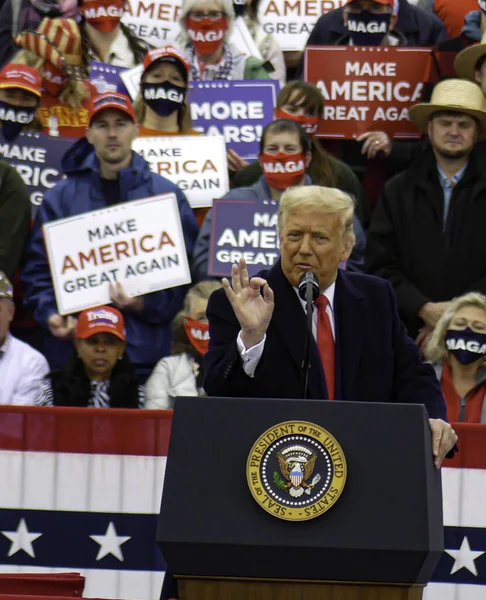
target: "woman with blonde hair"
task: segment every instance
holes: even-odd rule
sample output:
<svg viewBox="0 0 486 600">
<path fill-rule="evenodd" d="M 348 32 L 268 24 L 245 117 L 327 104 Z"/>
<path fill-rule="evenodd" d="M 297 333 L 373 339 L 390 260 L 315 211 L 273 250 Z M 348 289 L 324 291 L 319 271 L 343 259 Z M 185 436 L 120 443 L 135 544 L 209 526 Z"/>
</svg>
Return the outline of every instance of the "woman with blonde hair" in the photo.
<svg viewBox="0 0 486 600">
<path fill-rule="evenodd" d="M 78 138 L 84 137 L 88 123 L 88 109 L 89 99 L 94 89 L 87 79 L 87 65 L 83 62 L 81 37 L 77 23 L 71 19 L 56 19 L 44 18 L 37 31 L 24 31 L 15 38 L 16 44 L 22 48 L 13 59 L 13 63 L 26 65 L 36 68 L 41 73 L 43 90 L 38 116 L 46 133 L 53 136 L 62 136 Z"/>
<path fill-rule="evenodd" d="M 239 80 L 270 79 L 269 71 L 272 67 L 258 58 L 244 55 L 239 49 L 228 41 L 228 34 L 230 33 L 235 16 L 232 0 L 184 0 L 181 10 L 179 22 L 181 26 L 180 42 L 190 65 L 189 80 Z"/>
<path fill-rule="evenodd" d="M 141 77 L 140 91 L 134 106 L 136 117 L 140 125 L 140 136 L 198 135 L 192 128 L 191 123 L 190 109 L 187 99 L 189 72 L 189 64 L 183 55 L 173 46 L 166 46 L 148 51 L 143 61 L 144 70 Z"/>
<path fill-rule="evenodd" d="M 222 286 L 220 282 L 207 280 L 202 281 L 190 288 L 185 298 L 183 308 L 175 317 L 172 324 L 173 339 L 172 344 L 172 355 L 160 360 L 146 383 L 145 388 L 146 397 L 145 408 L 160 409 L 169 409 L 173 408 L 175 396 L 192 396 L 205 395 L 203 388 L 204 369 L 203 364 L 203 356 L 207 352 L 209 340 L 209 328 L 206 316 L 207 303 L 211 294 Z"/>
<path fill-rule="evenodd" d="M 446 401 L 448 420 L 453 421 L 462 421 L 476 423 L 486 423 L 486 403 L 484 402 L 486 393 L 486 296 L 476 292 L 471 292 L 451 301 L 437 324 L 424 351 L 425 357 L 433 364 Z"/>
</svg>

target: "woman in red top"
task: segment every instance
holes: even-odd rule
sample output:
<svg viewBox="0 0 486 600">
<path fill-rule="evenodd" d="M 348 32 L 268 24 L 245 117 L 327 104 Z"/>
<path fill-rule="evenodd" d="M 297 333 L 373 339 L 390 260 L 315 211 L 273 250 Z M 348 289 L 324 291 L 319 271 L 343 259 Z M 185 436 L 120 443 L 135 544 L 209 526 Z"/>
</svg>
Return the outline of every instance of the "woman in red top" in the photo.
<svg viewBox="0 0 486 600">
<path fill-rule="evenodd" d="M 461 421 L 473 423 L 486 423 L 486 405 L 485 401 L 486 386 L 486 297 L 476 292 L 471 292 L 451 301 L 443 315 L 439 320 L 425 349 L 425 357 L 433 363 L 447 404 L 447 413 L 449 421 Z"/>
</svg>

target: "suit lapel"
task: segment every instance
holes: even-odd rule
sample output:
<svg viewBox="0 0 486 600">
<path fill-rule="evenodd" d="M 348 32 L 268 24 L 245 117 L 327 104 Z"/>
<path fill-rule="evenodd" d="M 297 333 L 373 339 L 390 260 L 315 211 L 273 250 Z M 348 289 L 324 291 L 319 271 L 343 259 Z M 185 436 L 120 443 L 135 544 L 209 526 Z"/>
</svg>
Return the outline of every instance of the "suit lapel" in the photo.
<svg viewBox="0 0 486 600">
<path fill-rule="evenodd" d="M 340 384 L 338 391 L 340 399 L 351 400 L 355 397 L 356 382 L 365 341 L 366 317 L 362 294 L 357 290 L 348 274 L 340 270 L 337 277 L 334 303 L 335 311 L 337 360 L 336 361 L 338 380 Z"/>
<path fill-rule="evenodd" d="M 280 260 L 268 273 L 267 280 L 275 295 L 275 306 L 272 321 L 283 341 L 297 368 L 299 373 L 302 373 L 302 365 L 304 357 L 304 351 L 306 328 L 306 316 L 296 292 L 286 278 L 281 269 Z M 311 365 L 309 376 L 308 387 L 309 397 L 316 399 L 326 398 L 325 383 L 321 363 L 316 344 L 312 343 Z"/>
</svg>

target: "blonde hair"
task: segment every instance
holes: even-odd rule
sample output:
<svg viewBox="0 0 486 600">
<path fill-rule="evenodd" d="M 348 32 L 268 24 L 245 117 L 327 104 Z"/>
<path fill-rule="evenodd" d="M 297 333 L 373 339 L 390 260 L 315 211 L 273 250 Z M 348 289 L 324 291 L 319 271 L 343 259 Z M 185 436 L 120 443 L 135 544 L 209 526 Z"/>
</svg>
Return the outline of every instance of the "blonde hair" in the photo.
<svg viewBox="0 0 486 600">
<path fill-rule="evenodd" d="M 195 299 L 209 300 L 209 298 L 213 292 L 222 287 L 221 282 L 216 280 L 204 280 L 191 287 L 187 293 L 184 300 L 183 308 L 174 318 L 172 322 L 172 328 L 173 336 L 171 354 L 179 354 L 185 352 L 191 352 L 192 346 L 187 337 L 184 330 L 184 322 L 186 317 L 192 313 L 192 306 Z"/>
<path fill-rule="evenodd" d="M 344 239 L 350 242 L 354 245 L 355 241 L 355 236 L 353 224 L 355 201 L 349 194 L 338 189 L 321 186 L 299 186 L 290 188 L 283 193 L 281 197 L 278 213 L 278 231 L 282 232 L 287 218 L 289 214 L 302 210 L 318 210 L 328 214 L 342 212 L 343 235 Z"/>
<path fill-rule="evenodd" d="M 185 20 L 187 15 L 199 4 L 203 3 L 205 0 L 184 0 L 181 9 L 179 20 L 179 24 L 181 28 L 181 31 L 177 38 L 177 42 L 182 45 L 186 45 L 193 42 L 186 31 Z M 226 16 L 228 20 L 228 29 L 226 33 L 225 39 L 227 39 L 232 30 L 235 14 L 233 4 L 233 0 L 215 0 L 215 2 L 221 6 L 221 10 Z"/>
<path fill-rule="evenodd" d="M 71 108 L 76 110 L 80 108 L 85 100 L 89 97 L 89 93 L 84 81 L 72 79 L 70 78 L 68 83 L 59 95 L 60 101 Z M 14 57 L 11 62 L 15 64 L 22 64 L 36 68 L 43 78 L 43 68 L 45 60 L 37 55 L 26 50 L 20 50 Z"/>
<path fill-rule="evenodd" d="M 471 292 L 453 299 L 450 303 L 439 320 L 424 351 L 425 358 L 430 361 L 436 363 L 442 362 L 447 356 L 448 352 L 445 341 L 445 335 L 456 312 L 461 309 L 468 306 L 480 308 L 486 312 L 486 296 L 477 292 Z"/>
</svg>

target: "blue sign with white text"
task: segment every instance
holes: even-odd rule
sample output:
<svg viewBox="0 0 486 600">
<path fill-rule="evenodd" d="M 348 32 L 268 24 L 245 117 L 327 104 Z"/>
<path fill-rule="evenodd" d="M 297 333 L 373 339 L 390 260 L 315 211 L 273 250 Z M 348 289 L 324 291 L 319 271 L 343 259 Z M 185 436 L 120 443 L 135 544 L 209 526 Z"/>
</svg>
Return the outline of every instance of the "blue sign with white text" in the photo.
<svg viewBox="0 0 486 600">
<path fill-rule="evenodd" d="M 107 92 L 116 92 L 128 95 L 127 89 L 120 77 L 120 74 L 128 69 L 121 67 L 94 61 L 89 64 L 89 80 L 95 87 L 99 94 Z"/>
<path fill-rule="evenodd" d="M 273 111 L 280 88 L 280 82 L 271 80 L 233 81 L 214 81 L 191 82 L 189 96 L 193 129 L 209 135 L 223 135 L 228 149 L 235 151 L 240 157 L 248 161 L 255 160 L 259 151 L 259 143 L 264 126 L 274 120 Z"/>
</svg>

